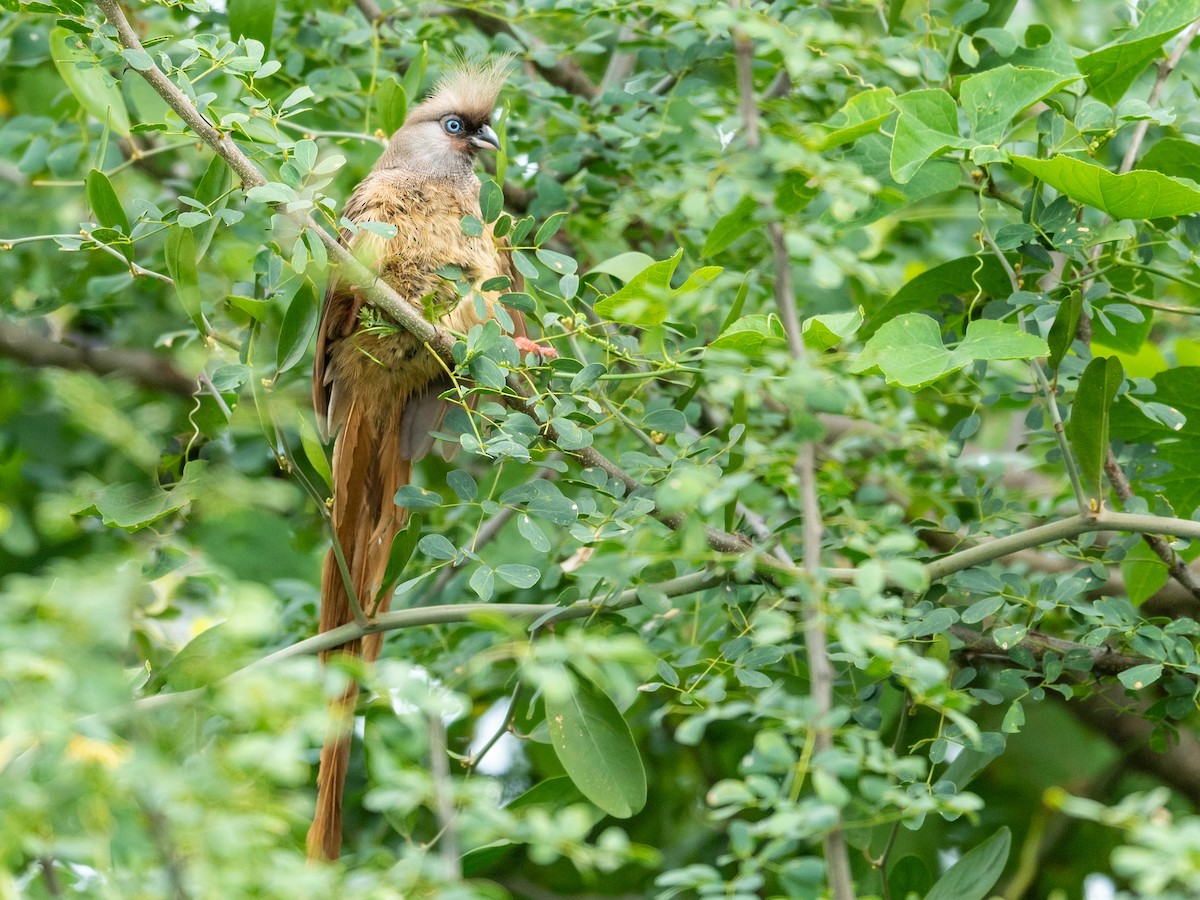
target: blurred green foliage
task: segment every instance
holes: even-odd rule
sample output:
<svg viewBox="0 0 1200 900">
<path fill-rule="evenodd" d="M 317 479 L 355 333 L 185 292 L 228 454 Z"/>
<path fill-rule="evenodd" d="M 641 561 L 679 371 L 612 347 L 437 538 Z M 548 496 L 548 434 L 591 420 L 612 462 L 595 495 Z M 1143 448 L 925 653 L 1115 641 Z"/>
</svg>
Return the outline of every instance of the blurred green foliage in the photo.
<svg viewBox="0 0 1200 900">
<path fill-rule="evenodd" d="M 1126 897 L 1194 897 L 1197 884 L 1196 598 L 1134 534 L 1087 535 L 927 581 L 929 559 L 1077 512 L 1046 392 L 1068 420 L 1090 498 L 1129 511 L 1194 520 L 1200 485 L 1194 438 L 1200 368 L 1196 61 L 1188 54 L 1157 88 L 1157 70 L 1200 3 L 1159 0 L 1139 12 L 1124 4 L 693 2 L 487 3 L 453 8 L 338 3 L 159 1 L 128 10 L 146 50 L 122 50 L 92 3 L 0 0 L 0 314 L 0 897 L 825 896 L 824 836 L 844 832 L 859 896 L 1079 897 L 1087 875 L 1108 877 Z M 528 287 L 513 297 L 561 356 L 538 365 L 493 325 L 464 335 L 454 355 L 479 408 L 448 423 L 464 449 L 452 464 L 431 458 L 399 501 L 420 510 L 394 609 L 491 602 L 487 614 L 393 631 L 373 672 L 325 670 L 301 654 L 250 665 L 314 632 L 329 468 L 309 411 L 309 345 L 328 268 L 323 246 L 287 212 L 310 214 L 330 230 L 391 129 L 459 54 L 509 51 L 519 60 L 495 125 L 504 142 L 481 213 L 510 236 Z M 349 676 L 365 679 L 347 796 L 346 858 L 335 866 L 306 866 L 302 849 L 326 704 Z M 804 554 L 797 449 L 814 440 L 828 580 L 774 586 L 754 576 L 756 553 Z M 267 176 L 249 195 L 138 75 L 158 65 Z M 592 445 L 648 487 L 637 491 L 546 446 L 533 417 L 499 401 L 508 371 L 525 371 L 566 453 Z M 836 681 L 832 715 L 817 723 L 801 615 L 815 607 L 828 633 Z M 535 624 L 505 606 L 618 600 L 622 609 Z M 789 274 L 808 350 L 796 358 L 773 293 Z M 1114 748 L 1095 709 L 1118 698 L 1138 745 Z M 1121 502 L 1094 476 L 1110 442 L 1135 496 Z M 737 560 L 710 550 L 706 527 L 744 532 L 759 548 Z M 680 595 L 662 586 L 708 567 L 721 577 Z M 753 105 L 738 86 L 738 46 L 748 46 Z M 1107 373 L 1104 390 L 1078 387 L 1088 363 Z M 814 753 L 819 728 L 833 729 L 833 749 Z M 674 533 L 648 513 L 682 514 Z"/>
</svg>

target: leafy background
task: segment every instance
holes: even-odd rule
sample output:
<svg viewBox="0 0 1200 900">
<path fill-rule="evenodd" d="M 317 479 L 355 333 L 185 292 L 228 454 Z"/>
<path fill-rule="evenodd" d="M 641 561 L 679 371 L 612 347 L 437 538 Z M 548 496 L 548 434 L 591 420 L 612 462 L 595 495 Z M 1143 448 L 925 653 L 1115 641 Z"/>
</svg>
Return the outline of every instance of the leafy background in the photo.
<svg viewBox="0 0 1200 900">
<path fill-rule="evenodd" d="M 660 896 L 1193 897 L 1200 888 L 1200 746 L 1196 734 L 1196 519 L 1200 167 L 1193 54 L 1200 3 L 858 3 L 320 4 L 294 0 L 137 4 L 126 11 L 143 46 L 119 43 L 108 3 L 4 1 L 0 29 L 0 265 L 5 285 L 0 334 L 0 896 Z M 510 234 L 529 288 L 507 302 L 528 312 L 560 358 L 523 360 L 496 326 L 463 335 L 452 357 L 480 412 L 450 424 L 462 451 L 451 465 L 432 459 L 397 500 L 415 511 L 392 559 L 401 583 L 381 665 L 369 672 L 318 669 L 312 651 L 329 466 L 308 409 L 308 354 L 330 256 L 314 227 L 337 228 L 340 204 L 377 158 L 383 139 L 457 54 L 505 51 L 519 59 L 496 124 L 505 146 L 485 175 L 482 216 Z M 347 800 L 347 856 L 336 866 L 306 866 L 302 851 L 326 701 L 347 674 L 367 680 Z M 146 83 L 160 69 L 263 175 L 249 190 Z"/>
</svg>

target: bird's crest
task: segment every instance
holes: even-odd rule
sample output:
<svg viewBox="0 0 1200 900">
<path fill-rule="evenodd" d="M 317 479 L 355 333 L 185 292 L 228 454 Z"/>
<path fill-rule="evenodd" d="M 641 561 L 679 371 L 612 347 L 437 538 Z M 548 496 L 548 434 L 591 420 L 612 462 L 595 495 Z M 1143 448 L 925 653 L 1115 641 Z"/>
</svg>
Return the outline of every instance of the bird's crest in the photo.
<svg viewBox="0 0 1200 900">
<path fill-rule="evenodd" d="M 433 92 L 414 110 L 410 119 L 435 119 L 448 113 L 456 113 L 467 117 L 485 121 L 490 117 L 499 93 L 511 71 L 512 54 L 505 54 L 500 56 L 479 58 L 464 58 L 457 61 L 438 81 Z"/>
</svg>

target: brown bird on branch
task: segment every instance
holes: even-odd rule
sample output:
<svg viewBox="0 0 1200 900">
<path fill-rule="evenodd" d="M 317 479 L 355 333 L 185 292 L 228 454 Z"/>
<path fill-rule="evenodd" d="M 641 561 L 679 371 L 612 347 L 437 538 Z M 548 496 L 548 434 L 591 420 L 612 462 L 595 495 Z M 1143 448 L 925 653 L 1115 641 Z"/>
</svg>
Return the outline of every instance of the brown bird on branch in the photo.
<svg viewBox="0 0 1200 900">
<path fill-rule="evenodd" d="M 383 583 L 393 540 L 404 524 L 407 510 L 394 505 L 396 490 L 410 482 L 413 463 L 428 452 L 450 404 L 438 396 L 453 386 L 441 361 L 415 337 L 370 308 L 356 289 L 338 282 L 335 275 L 330 281 L 317 338 L 313 385 L 314 406 L 326 437 L 334 433 L 332 527 L 345 561 L 344 574 L 332 548 L 323 567 L 320 630 L 324 632 L 354 620 L 353 597 L 368 618 L 387 610 L 393 585 Z M 365 228 L 347 229 L 340 237 L 356 256 L 404 297 L 453 331 L 465 332 L 491 315 L 497 295 L 479 292 L 481 282 L 505 274 L 520 291 L 520 278 L 507 251 L 498 248 L 490 225 L 476 238 L 464 233 L 461 222 L 466 214 L 480 218 L 480 184 L 472 166 L 479 149 L 500 147 L 498 137 L 489 124 L 496 98 L 507 74 L 507 59 L 462 65 L 440 82 L 431 96 L 412 110 L 367 178 L 355 190 L 344 211 L 352 223 L 380 223 L 396 228 L 390 239 Z M 342 798 L 350 746 L 350 727 L 359 686 L 352 684 L 334 705 L 334 725 L 320 756 L 317 809 L 307 840 L 308 858 L 338 858 L 341 844 Z M 374 660 L 379 656 L 382 634 L 374 634 L 330 651 Z M 463 298 L 454 282 L 438 272 L 455 265 L 474 289 Z M 519 314 L 513 314 L 515 336 L 521 349 L 532 349 Z"/>
</svg>

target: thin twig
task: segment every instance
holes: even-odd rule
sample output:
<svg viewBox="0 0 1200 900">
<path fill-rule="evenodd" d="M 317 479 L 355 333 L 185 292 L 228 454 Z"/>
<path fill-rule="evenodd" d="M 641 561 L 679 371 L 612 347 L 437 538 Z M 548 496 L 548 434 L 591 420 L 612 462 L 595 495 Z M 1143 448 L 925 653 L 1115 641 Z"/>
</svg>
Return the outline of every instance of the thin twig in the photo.
<svg viewBox="0 0 1200 900">
<path fill-rule="evenodd" d="M 430 762 L 430 772 L 433 789 L 434 809 L 440 828 L 437 841 L 445 877 L 451 881 L 461 881 L 462 873 L 455 822 L 456 814 L 452 792 L 452 783 L 447 756 L 447 745 L 445 729 L 440 715 L 435 712 L 428 715 L 428 727 Z"/>
<path fill-rule="evenodd" d="M 1072 450 L 1065 434 L 1065 429 L 1057 403 L 1056 393 L 1046 376 L 1039 359 L 1032 359 L 1030 363 L 1030 367 L 1047 408 L 1052 424 L 1054 436 L 1059 448 L 1076 500 L 1078 510 L 1082 514 L 1088 513 L 1090 506 L 1084 491 Z M 982 238 L 1007 274 L 1014 294 L 1020 291 L 1020 283 L 1015 271 L 991 234 L 984 222 L 981 229 Z M 982 220 L 982 207 L 980 203 L 979 210 Z M 1021 324 L 1024 325 L 1024 319 L 1021 315 Z"/>
<path fill-rule="evenodd" d="M 803 526 L 803 569 L 808 590 L 803 598 L 802 621 L 809 668 L 810 696 L 814 704 L 813 749 L 818 754 L 828 753 L 834 748 L 833 733 L 829 721 L 833 705 L 833 688 L 836 676 L 829 654 L 823 607 L 825 592 L 820 572 L 824 528 L 816 491 L 816 469 L 814 444 L 806 440 L 799 448 L 795 469 L 799 481 Z M 793 359 L 800 363 L 806 356 L 798 315 L 796 299 L 783 229 L 777 220 L 767 224 L 775 267 L 775 298 Z M 748 149 L 755 153 L 760 147 L 759 114 L 753 79 L 754 44 L 741 30 L 734 28 L 733 35 L 740 108 Z M 848 851 L 839 815 L 823 839 L 828 884 L 833 900 L 853 900 L 855 893 Z"/>
<path fill-rule="evenodd" d="M 1180 63 L 1191 43 L 1200 31 L 1200 19 L 1187 27 L 1182 33 L 1170 57 L 1159 65 L 1156 79 L 1147 100 L 1147 105 L 1152 108 L 1156 107 L 1160 99 L 1167 80 Z M 1136 124 L 1119 170 L 1121 174 L 1129 173 L 1135 164 L 1150 123 L 1150 119 L 1142 119 Z"/>
</svg>

